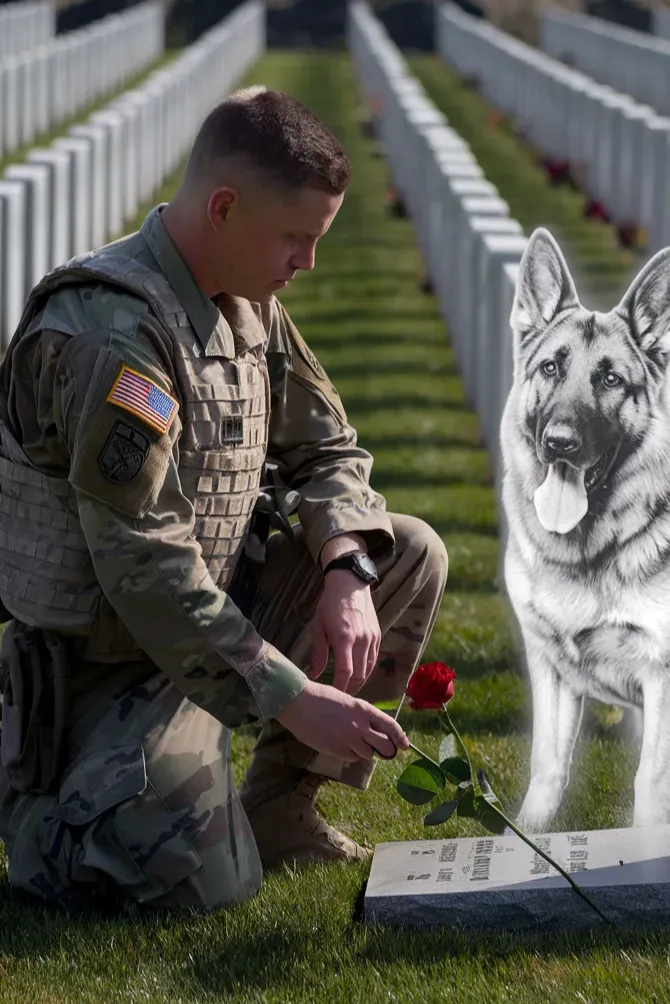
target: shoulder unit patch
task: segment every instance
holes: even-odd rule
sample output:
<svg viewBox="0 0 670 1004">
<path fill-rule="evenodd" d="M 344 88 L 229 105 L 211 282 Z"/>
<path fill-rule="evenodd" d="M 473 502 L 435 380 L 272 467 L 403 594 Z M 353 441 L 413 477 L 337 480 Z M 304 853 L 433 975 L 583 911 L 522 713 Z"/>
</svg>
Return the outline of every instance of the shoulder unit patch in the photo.
<svg viewBox="0 0 670 1004">
<path fill-rule="evenodd" d="M 132 428 L 123 422 L 117 421 L 100 454 L 98 460 L 100 471 L 107 480 L 115 484 L 128 484 L 136 478 L 145 464 L 151 445 L 150 439 L 138 430 Z"/>
<path fill-rule="evenodd" d="M 167 432 L 178 409 L 178 402 L 147 376 L 123 364 L 106 399 L 110 403 L 117 405 L 134 415 L 161 435 Z"/>
</svg>

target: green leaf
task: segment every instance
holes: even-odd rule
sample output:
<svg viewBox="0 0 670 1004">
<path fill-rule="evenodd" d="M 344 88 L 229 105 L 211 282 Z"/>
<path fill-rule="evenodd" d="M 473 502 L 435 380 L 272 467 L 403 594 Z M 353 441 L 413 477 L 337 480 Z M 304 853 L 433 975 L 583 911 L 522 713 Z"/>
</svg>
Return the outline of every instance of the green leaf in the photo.
<svg viewBox="0 0 670 1004">
<path fill-rule="evenodd" d="M 468 786 L 458 798 L 458 813 L 459 817 L 470 818 L 478 818 L 479 812 L 479 803 L 482 801 L 481 796 L 476 795 L 472 787 Z"/>
<path fill-rule="evenodd" d="M 444 760 L 459 757 L 462 752 L 460 746 L 453 733 L 449 733 L 441 742 L 439 749 L 438 759 L 440 763 Z"/>
<path fill-rule="evenodd" d="M 467 758 L 462 755 L 464 751 L 461 744 L 453 733 L 449 733 L 441 742 L 438 755 L 440 767 L 447 778 L 454 784 L 458 784 L 463 781 L 470 780 L 470 767 Z"/>
<path fill-rule="evenodd" d="M 444 775 L 455 784 L 459 784 L 466 781 L 470 781 L 470 767 L 467 759 L 460 757 L 452 757 L 440 761 L 440 767 Z"/>
<path fill-rule="evenodd" d="M 428 826 L 440 824 L 448 820 L 458 807 L 458 800 L 449 800 L 440 804 L 424 817 L 424 825 Z"/>
<path fill-rule="evenodd" d="M 446 780 L 440 769 L 428 761 L 422 758 L 407 767 L 400 776 L 396 785 L 398 793 L 410 803 L 420 805 L 429 801 L 445 787 Z"/>
<path fill-rule="evenodd" d="M 481 804 L 479 813 L 477 817 L 482 826 L 490 832 L 496 834 L 502 834 L 507 826 L 506 822 L 500 814 L 488 804 L 485 801 Z"/>
<path fill-rule="evenodd" d="M 420 805 L 428 803 L 434 798 L 436 793 L 431 791 L 414 787 L 398 781 L 396 787 L 400 796 L 410 803 L 416 805 Z"/>
</svg>

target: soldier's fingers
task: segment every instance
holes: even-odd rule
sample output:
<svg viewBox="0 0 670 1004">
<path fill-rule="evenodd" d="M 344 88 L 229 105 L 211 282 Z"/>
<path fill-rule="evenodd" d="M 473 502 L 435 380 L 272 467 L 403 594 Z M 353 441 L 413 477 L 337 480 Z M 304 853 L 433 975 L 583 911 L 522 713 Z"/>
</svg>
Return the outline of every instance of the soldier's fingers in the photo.
<svg viewBox="0 0 670 1004">
<path fill-rule="evenodd" d="M 333 643 L 334 661 L 334 665 L 333 686 L 346 694 L 347 688 L 353 672 L 352 643 L 347 637 L 340 637 Z"/>
<path fill-rule="evenodd" d="M 376 665 L 379 657 L 381 637 L 374 639 L 370 646 L 368 654 L 368 677 Z"/>
<path fill-rule="evenodd" d="M 314 635 L 312 649 L 312 655 L 309 673 L 307 674 L 310 679 L 315 680 L 323 673 L 328 663 L 329 649 L 329 644 L 325 633 L 321 630 L 316 629 Z"/>
<path fill-rule="evenodd" d="M 357 737 L 351 744 L 351 748 L 361 759 L 372 760 L 376 752 L 372 746 L 361 737 Z"/>
<path fill-rule="evenodd" d="M 352 650 L 352 674 L 348 686 L 348 693 L 355 694 L 364 684 L 368 674 L 369 644 L 368 640 L 363 637 L 356 640 Z"/>
<path fill-rule="evenodd" d="M 370 745 L 378 755 L 385 759 L 393 759 L 396 755 L 398 751 L 398 747 L 386 736 L 378 732 L 371 730 L 367 737 L 363 740 Z"/>
<path fill-rule="evenodd" d="M 371 727 L 386 737 L 395 744 L 398 749 L 407 749 L 409 746 L 409 740 L 401 726 L 389 715 L 371 705 L 370 706 L 370 723 Z"/>
</svg>

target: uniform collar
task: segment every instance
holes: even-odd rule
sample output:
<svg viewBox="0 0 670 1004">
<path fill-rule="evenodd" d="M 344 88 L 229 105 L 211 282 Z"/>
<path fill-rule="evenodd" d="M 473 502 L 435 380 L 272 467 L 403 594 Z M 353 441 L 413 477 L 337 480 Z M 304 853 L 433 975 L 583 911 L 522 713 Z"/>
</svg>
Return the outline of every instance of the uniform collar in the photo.
<svg viewBox="0 0 670 1004">
<path fill-rule="evenodd" d="M 160 218 L 160 212 L 167 203 L 161 203 L 149 212 L 141 228 L 141 232 L 157 262 L 184 309 L 203 349 L 207 356 L 222 356 L 233 359 L 236 355 L 236 342 L 251 348 L 265 341 L 265 335 L 260 304 L 251 303 L 243 298 L 221 294 L 215 303 L 200 290 L 187 266 L 168 235 Z"/>
</svg>

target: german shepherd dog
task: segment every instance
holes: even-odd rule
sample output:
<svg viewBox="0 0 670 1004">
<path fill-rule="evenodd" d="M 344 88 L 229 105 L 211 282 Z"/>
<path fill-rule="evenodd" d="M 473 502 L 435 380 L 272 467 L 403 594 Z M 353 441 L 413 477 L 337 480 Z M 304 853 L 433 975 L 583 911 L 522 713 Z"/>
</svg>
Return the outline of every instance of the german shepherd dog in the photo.
<svg viewBox="0 0 670 1004">
<path fill-rule="evenodd" d="M 521 261 L 510 319 L 514 345 L 514 379 L 500 423 L 503 472 L 502 502 L 509 530 L 504 562 L 504 583 L 521 630 L 531 686 L 533 715 L 530 782 L 517 821 L 528 832 L 545 832 L 556 814 L 566 788 L 585 697 L 641 710 L 642 742 L 635 782 L 633 826 L 670 822 L 670 397 L 667 374 L 670 351 L 670 248 L 658 252 L 641 270 L 617 306 L 605 314 L 582 307 L 562 252 L 550 233 L 541 227 L 533 232 Z"/>
</svg>

